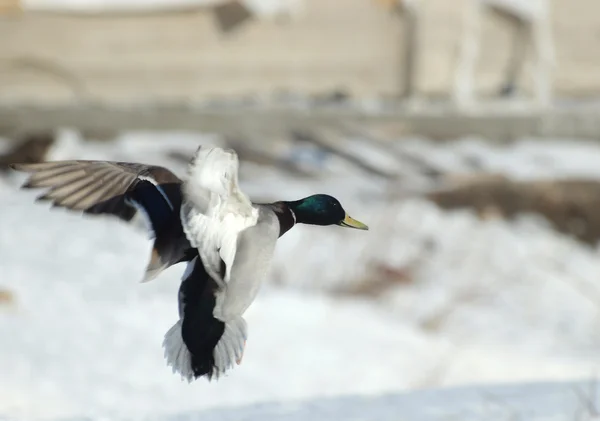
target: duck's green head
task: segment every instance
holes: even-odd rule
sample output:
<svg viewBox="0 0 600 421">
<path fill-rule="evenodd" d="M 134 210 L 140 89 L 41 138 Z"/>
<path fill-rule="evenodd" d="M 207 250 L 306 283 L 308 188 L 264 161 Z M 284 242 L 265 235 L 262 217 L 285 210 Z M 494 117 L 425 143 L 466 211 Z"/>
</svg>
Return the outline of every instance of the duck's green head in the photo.
<svg viewBox="0 0 600 421">
<path fill-rule="evenodd" d="M 294 214 L 297 223 L 326 226 L 327 225 L 333 225 L 364 230 L 368 230 L 368 226 L 350 217 L 337 199 L 331 196 L 323 194 L 317 194 L 292 202 L 286 202 Z"/>
</svg>

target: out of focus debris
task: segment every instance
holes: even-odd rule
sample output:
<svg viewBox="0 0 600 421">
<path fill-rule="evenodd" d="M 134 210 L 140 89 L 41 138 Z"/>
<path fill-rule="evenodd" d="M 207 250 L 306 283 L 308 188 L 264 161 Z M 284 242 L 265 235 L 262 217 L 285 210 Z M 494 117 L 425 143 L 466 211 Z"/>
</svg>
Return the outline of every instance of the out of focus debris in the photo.
<svg viewBox="0 0 600 421">
<path fill-rule="evenodd" d="M 489 218 L 493 217 L 511 219 L 523 214 L 537 214 L 546 218 L 557 231 L 571 236 L 594 247 L 600 238 L 600 181 L 588 179 L 575 179 L 520 181 L 515 181 L 499 175 L 473 175 L 453 182 L 450 187 L 424 195 L 442 208 L 447 209 L 467 208 L 474 209 L 481 218 Z"/>
<path fill-rule="evenodd" d="M 484 292 L 475 287 L 471 286 L 471 287 L 460 290 L 454 292 L 452 297 L 440 305 L 433 307 L 428 315 L 419 321 L 419 327 L 425 331 L 430 332 L 437 332 L 442 331 L 447 320 L 449 320 L 455 311 L 467 305 L 476 301 L 484 295 Z"/>
<path fill-rule="evenodd" d="M 234 149 L 238 155 L 241 161 L 253 162 L 259 165 L 271 166 L 292 175 L 307 178 L 313 176 L 314 174 L 289 160 L 284 160 L 274 154 L 269 152 L 263 148 L 259 149 L 257 146 L 261 142 L 249 142 L 240 136 L 226 136 L 225 141 L 226 145 Z"/>
<path fill-rule="evenodd" d="M 31 133 L 26 135 L 7 152 L 3 155 L 0 155 L 0 171 L 4 172 L 8 170 L 11 163 L 37 163 L 45 161 L 49 150 L 55 141 L 55 137 L 53 133 L 49 132 L 40 132 L 38 133 Z"/>
<path fill-rule="evenodd" d="M 369 269 L 363 278 L 351 283 L 352 284 L 337 287 L 333 292 L 342 295 L 358 296 L 362 297 L 377 298 L 381 296 L 394 287 L 410 284 L 414 282 L 414 272 L 416 268 L 414 264 L 410 264 L 400 267 L 393 267 L 382 262 L 373 262 L 369 264 Z"/>
<path fill-rule="evenodd" d="M 357 155 L 352 153 L 343 147 L 344 143 L 335 139 L 335 135 L 322 130 L 317 133 L 312 131 L 299 129 L 292 129 L 291 136 L 294 141 L 305 142 L 312 144 L 347 161 L 368 174 L 375 175 L 387 179 L 395 178 L 395 174 L 391 174 L 367 162 Z"/>
<path fill-rule="evenodd" d="M 16 300 L 14 294 L 10 291 L 1 287 L 0 288 L 0 307 L 14 305 Z"/>
<path fill-rule="evenodd" d="M 406 170 L 411 171 L 415 171 L 431 180 L 436 181 L 444 175 L 443 171 L 425 159 L 406 150 L 397 147 L 397 142 L 389 139 L 407 135 L 408 128 L 401 125 L 392 126 L 393 133 L 385 132 L 381 133 L 381 130 L 377 130 L 348 122 L 342 130 L 343 135 L 355 138 L 363 139 L 372 147 L 376 147 L 393 157 L 398 161 L 399 171 L 404 172 Z"/>
<path fill-rule="evenodd" d="M 214 6 L 214 10 L 216 21 L 221 31 L 227 33 L 231 32 L 241 27 L 242 24 L 250 21 L 253 16 L 252 11 L 247 8 L 246 5 L 239 1 L 225 1 Z"/>
<path fill-rule="evenodd" d="M 224 147 L 233 148 L 236 152 L 241 162 L 250 162 L 262 166 L 269 166 L 293 176 L 304 178 L 310 178 L 315 176 L 317 172 L 308 170 L 292 160 L 283 158 L 271 152 L 259 142 L 253 142 L 242 135 L 231 136 L 227 134 L 224 138 Z M 190 160 L 190 153 L 177 150 L 172 150 L 167 153 L 167 157 L 187 166 Z"/>
</svg>

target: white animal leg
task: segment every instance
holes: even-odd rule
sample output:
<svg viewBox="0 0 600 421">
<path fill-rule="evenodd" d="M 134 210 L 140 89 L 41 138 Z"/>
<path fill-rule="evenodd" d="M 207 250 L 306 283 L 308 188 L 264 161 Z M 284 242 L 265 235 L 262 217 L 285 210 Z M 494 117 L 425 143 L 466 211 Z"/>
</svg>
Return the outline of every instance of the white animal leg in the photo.
<svg viewBox="0 0 600 421">
<path fill-rule="evenodd" d="M 474 101 L 474 81 L 475 71 L 480 45 L 479 39 L 481 35 L 481 22 L 482 6 L 478 0 L 470 0 L 465 15 L 463 33 L 460 44 L 458 61 L 455 73 L 454 88 L 454 101 L 460 107 L 470 106 Z"/>
<path fill-rule="evenodd" d="M 505 73 L 505 78 L 500 93 L 502 95 L 511 96 L 514 91 L 515 91 L 525 63 L 528 44 L 531 40 L 530 29 L 529 25 L 525 22 L 521 21 L 515 21 L 516 28 L 513 37 L 513 41 L 509 61 Z"/>
<path fill-rule="evenodd" d="M 552 73 L 555 61 L 554 52 L 554 48 L 550 21 L 546 14 L 543 18 L 537 21 L 532 29 L 532 44 L 534 51 L 533 82 L 535 99 L 539 106 L 545 107 L 550 105 L 552 98 Z"/>
</svg>

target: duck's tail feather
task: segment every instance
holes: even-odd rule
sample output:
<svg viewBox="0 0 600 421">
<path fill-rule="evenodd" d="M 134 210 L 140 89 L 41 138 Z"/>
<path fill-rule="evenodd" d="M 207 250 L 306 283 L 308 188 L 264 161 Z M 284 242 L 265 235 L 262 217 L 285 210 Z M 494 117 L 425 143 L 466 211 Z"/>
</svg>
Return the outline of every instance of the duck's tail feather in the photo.
<svg viewBox="0 0 600 421">
<path fill-rule="evenodd" d="M 179 320 L 166 334 L 163 341 L 164 353 L 168 366 L 172 367 L 173 372 L 180 374 L 182 378 L 190 382 L 205 375 L 208 380 L 217 379 L 236 364 L 240 364 L 243 354 L 247 336 L 246 322 L 240 317 L 232 321 L 225 323 L 213 317 L 211 323 L 201 327 L 188 325 L 185 321 Z"/>
<path fill-rule="evenodd" d="M 226 323 L 223 335 L 217 344 L 214 352 L 215 366 L 222 372 L 234 367 L 234 364 L 241 364 L 247 338 L 247 326 L 245 321 L 242 317 L 239 317 Z"/>
<path fill-rule="evenodd" d="M 171 367 L 174 373 L 179 373 L 182 378 L 190 382 L 195 378 L 191 363 L 191 354 L 185 345 L 182 339 L 181 328 L 181 319 L 166 332 L 163 342 L 164 354 L 167 361 L 167 365 Z"/>
<path fill-rule="evenodd" d="M 208 274 L 201 260 L 197 255 L 187 267 L 179 291 L 179 312 L 180 320 L 166 333 L 163 344 L 167 364 L 177 373 L 190 382 L 199 377 L 206 376 L 210 382 L 213 377 L 217 378 L 234 365 L 235 362 L 241 362 L 247 335 L 247 328 L 244 320 L 240 315 L 226 322 L 214 316 L 218 291 L 216 283 Z"/>
</svg>

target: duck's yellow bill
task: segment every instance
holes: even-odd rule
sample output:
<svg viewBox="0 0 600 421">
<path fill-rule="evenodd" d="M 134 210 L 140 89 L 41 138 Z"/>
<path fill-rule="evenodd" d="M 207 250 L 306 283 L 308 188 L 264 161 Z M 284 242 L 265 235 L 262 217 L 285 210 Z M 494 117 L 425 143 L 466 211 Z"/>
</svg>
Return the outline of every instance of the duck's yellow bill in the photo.
<svg viewBox="0 0 600 421">
<path fill-rule="evenodd" d="M 359 221 L 354 219 L 347 214 L 346 215 L 344 219 L 344 220 L 339 223 L 340 226 L 358 229 L 363 230 L 369 230 L 368 226 Z"/>
</svg>

